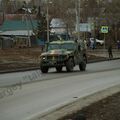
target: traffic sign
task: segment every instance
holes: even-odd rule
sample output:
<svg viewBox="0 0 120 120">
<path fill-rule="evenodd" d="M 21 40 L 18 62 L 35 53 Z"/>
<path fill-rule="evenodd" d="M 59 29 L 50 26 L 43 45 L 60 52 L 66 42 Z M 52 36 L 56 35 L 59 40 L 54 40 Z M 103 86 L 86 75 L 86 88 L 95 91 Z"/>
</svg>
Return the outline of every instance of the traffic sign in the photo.
<svg viewBox="0 0 120 120">
<path fill-rule="evenodd" d="M 79 26 L 79 32 L 91 32 L 93 27 L 91 27 L 91 24 L 87 23 L 80 23 Z M 76 31 L 78 32 L 77 28 L 77 24 L 76 27 Z"/>
<path fill-rule="evenodd" d="M 108 33 L 109 27 L 107 26 L 102 26 L 101 29 L 101 33 Z"/>
</svg>

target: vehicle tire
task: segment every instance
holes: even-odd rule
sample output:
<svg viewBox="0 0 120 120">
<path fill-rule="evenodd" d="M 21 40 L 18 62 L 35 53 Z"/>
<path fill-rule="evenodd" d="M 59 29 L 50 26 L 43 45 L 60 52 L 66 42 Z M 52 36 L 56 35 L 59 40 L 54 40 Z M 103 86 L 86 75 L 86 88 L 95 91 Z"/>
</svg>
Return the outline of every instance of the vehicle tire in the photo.
<svg viewBox="0 0 120 120">
<path fill-rule="evenodd" d="M 86 69 L 86 57 L 84 55 L 83 60 L 79 65 L 79 68 L 81 71 L 85 71 Z"/>
<path fill-rule="evenodd" d="M 59 72 L 63 71 L 62 70 L 62 66 L 58 66 L 60 67 L 56 67 L 56 71 Z"/>
<path fill-rule="evenodd" d="M 67 72 L 72 72 L 74 67 L 73 59 L 71 57 L 66 63 L 66 68 Z"/>
<path fill-rule="evenodd" d="M 41 72 L 44 73 L 48 73 L 48 67 L 41 67 Z"/>
</svg>

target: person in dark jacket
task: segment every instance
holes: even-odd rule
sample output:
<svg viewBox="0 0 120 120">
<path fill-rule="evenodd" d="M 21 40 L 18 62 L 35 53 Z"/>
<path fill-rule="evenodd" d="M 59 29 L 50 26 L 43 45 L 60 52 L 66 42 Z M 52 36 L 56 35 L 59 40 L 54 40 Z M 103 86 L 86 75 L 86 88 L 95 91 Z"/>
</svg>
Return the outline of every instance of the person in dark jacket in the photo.
<svg viewBox="0 0 120 120">
<path fill-rule="evenodd" d="M 120 41 L 118 39 L 117 44 L 118 51 L 120 48 Z"/>
<path fill-rule="evenodd" d="M 113 58 L 112 50 L 112 46 L 111 43 L 108 47 L 108 49 L 109 59 Z"/>
</svg>

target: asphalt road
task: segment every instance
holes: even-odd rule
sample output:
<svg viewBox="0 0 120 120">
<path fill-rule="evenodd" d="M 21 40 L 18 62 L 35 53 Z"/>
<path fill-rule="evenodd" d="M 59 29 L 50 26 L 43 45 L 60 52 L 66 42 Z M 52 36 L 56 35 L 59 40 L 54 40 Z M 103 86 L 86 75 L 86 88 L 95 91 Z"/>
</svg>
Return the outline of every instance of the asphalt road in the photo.
<svg viewBox="0 0 120 120">
<path fill-rule="evenodd" d="M 45 74 L 42 74 L 40 70 L 27 71 L 23 72 L 16 72 L 4 74 L 0 74 L 0 87 L 3 87 L 12 85 L 20 83 L 28 83 L 41 81 L 45 80 L 49 80 L 58 78 L 62 78 L 64 77 L 77 75 L 86 74 L 98 72 L 102 72 L 104 71 L 116 69 L 120 69 L 120 64 L 119 66 L 120 60 L 115 60 L 117 61 L 111 61 L 101 62 L 89 64 L 87 64 L 87 70 L 84 72 L 80 72 L 79 68 L 77 65 L 74 69 L 74 72 L 70 73 L 67 73 L 65 68 L 63 68 L 63 72 L 61 73 L 57 73 L 55 69 L 51 69 L 50 68 L 49 73 Z"/>
<path fill-rule="evenodd" d="M 64 70 L 63 73 L 56 73 L 54 69 L 51 69 L 49 73 L 47 74 L 41 74 L 40 71 L 32 71 L 26 72 L 12 73 L 0 75 L 0 86 L 1 84 L 0 93 L 0 120 L 25 120 L 35 116 L 39 114 L 43 113 L 60 106 L 70 102 L 75 101 L 74 100 L 82 97 L 96 92 L 110 87 L 116 85 L 120 84 L 120 60 L 116 60 L 112 61 L 109 61 L 97 63 L 88 64 L 86 72 L 79 72 L 79 71 L 78 67 L 75 68 L 75 72 L 70 73 L 66 73 Z M 3 86 L 9 85 L 13 85 L 11 84 L 16 84 L 16 85 L 9 87 L 7 87 L 3 88 Z M 22 83 L 27 82 L 32 83 L 30 84 L 24 84 Z"/>
</svg>

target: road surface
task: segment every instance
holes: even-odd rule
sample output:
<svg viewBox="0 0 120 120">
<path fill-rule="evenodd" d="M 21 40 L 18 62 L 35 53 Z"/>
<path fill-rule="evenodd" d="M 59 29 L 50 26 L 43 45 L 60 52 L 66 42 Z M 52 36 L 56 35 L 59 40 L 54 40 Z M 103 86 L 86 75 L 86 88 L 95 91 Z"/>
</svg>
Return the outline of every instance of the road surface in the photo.
<svg viewBox="0 0 120 120">
<path fill-rule="evenodd" d="M 102 72 L 104 71 L 116 69 L 120 69 L 120 64 L 119 66 L 120 60 L 115 60 L 117 61 L 110 61 L 95 63 L 91 64 L 87 64 L 87 70 L 84 72 L 80 72 L 79 68 L 77 65 L 74 69 L 74 72 L 72 73 L 67 73 L 65 68 L 63 68 L 63 72 L 61 73 L 56 73 L 56 70 L 55 69 L 51 69 L 50 68 L 49 73 L 45 74 L 41 74 L 40 70 L 27 71 L 23 72 L 10 73 L 4 74 L 0 74 L 0 87 L 3 87 L 11 85 L 21 83 L 19 82 L 25 83 L 38 82 L 36 81 L 48 80 L 65 77 L 70 76 L 85 74 L 93 73 L 102 71 Z"/>
<path fill-rule="evenodd" d="M 120 60 L 113 60 L 115 61 L 110 61 L 102 62 L 98 63 L 88 64 L 86 72 L 79 72 L 78 68 L 76 66 L 75 71 L 76 72 L 70 73 L 65 73 L 67 72 L 60 73 L 56 73 L 53 69 L 47 74 L 38 74 L 39 71 L 35 71 L 15 73 L 6 74 L 0 75 L 0 83 L 1 87 L 0 92 L 4 93 L 0 100 L 0 119 L 3 120 L 25 120 L 48 111 L 60 106 L 71 102 L 77 99 L 91 94 L 104 89 L 120 84 Z M 3 86 L 9 85 L 17 83 L 16 84 L 16 86 L 12 86 L 8 88 L 3 88 Z M 26 81 L 30 83 L 32 84 L 23 84 L 23 82 L 27 82 Z M 34 72 L 34 75 L 33 79 L 31 75 L 33 75 Z M 28 75 L 31 77 L 27 77 Z M 38 81 L 36 82 L 33 81 Z M 10 94 L 7 93 L 12 93 Z"/>
</svg>

